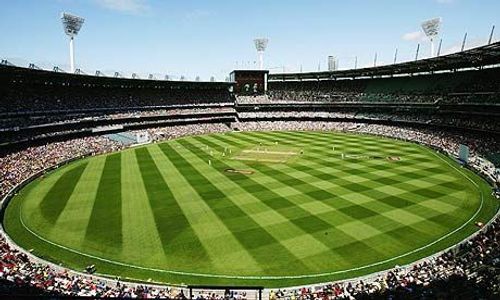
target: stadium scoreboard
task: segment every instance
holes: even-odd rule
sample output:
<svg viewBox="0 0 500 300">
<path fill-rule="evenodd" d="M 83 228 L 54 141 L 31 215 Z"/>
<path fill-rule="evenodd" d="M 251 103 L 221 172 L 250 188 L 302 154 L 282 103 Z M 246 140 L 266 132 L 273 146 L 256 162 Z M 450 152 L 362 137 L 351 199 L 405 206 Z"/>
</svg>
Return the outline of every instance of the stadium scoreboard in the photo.
<svg viewBox="0 0 500 300">
<path fill-rule="evenodd" d="M 234 88 L 234 92 L 244 95 L 253 95 L 264 94 L 267 90 L 267 85 L 269 70 L 234 70 L 230 75 L 230 80 L 235 83 Z"/>
</svg>

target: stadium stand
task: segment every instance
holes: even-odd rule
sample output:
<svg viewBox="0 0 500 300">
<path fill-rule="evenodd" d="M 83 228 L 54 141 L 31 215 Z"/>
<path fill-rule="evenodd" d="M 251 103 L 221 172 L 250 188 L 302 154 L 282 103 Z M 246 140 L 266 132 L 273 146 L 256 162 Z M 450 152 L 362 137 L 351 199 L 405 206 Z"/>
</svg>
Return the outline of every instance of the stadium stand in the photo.
<svg viewBox="0 0 500 300">
<path fill-rule="evenodd" d="M 495 103 L 499 98 L 499 83 L 498 79 L 500 74 L 499 67 L 477 71 L 467 71 L 426 75 L 386 78 L 354 79 L 307 81 L 270 81 L 270 96 L 271 100 L 329 102 L 361 102 L 414 103 L 433 103 L 437 102 L 445 104 L 488 103 Z"/>
<path fill-rule="evenodd" d="M 0 144 L 16 143 L 26 145 L 35 140 L 41 143 L 48 141 L 82 137 L 89 135 L 96 131 L 100 132 L 103 126 L 121 126 L 119 131 L 124 131 L 175 123 L 188 124 L 198 122 L 226 122 L 234 120 L 234 103 L 229 92 L 230 83 L 212 82 L 188 82 L 137 80 L 79 75 L 75 75 L 0 65 L 0 97 L 2 104 L 0 110 Z"/>
<path fill-rule="evenodd" d="M 9 102 L 10 106 L 2 106 L 1 113 L 63 111 L 68 112 L 88 109 L 95 111 L 110 109 L 144 108 L 149 107 L 168 106 L 176 104 L 195 104 L 226 103 L 231 101 L 228 91 L 229 84 L 217 82 L 181 82 L 169 81 L 135 80 L 60 73 L 1 65 L 2 81 L 2 99 Z"/>
<path fill-rule="evenodd" d="M 270 75 L 269 95 L 236 97 L 229 92 L 231 83 L 176 82 L 99 77 L 50 72 L 0 65 L 0 193 L 4 207 L 21 183 L 69 160 L 84 156 L 117 151 L 125 147 L 127 143 L 102 136 L 125 131 L 146 130 L 155 141 L 191 135 L 238 130 L 338 130 L 388 136 L 428 145 L 455 156 L 459 144 L 467 144 L 474 155 L 470 166 L 478 172 L 485 172 L 478 161 L 481 156 L 497 156 L 500 151 L 500 81 L 499 54 L 500 42 L 442 57 L 382 67 L 332 72 Z M 492 298 L 500 296 L 499 252 L 500 224 L 498 217 L 477 234 L 450 250 L 411 265 L 386 271 L 368 279 L 339 282 L 311 287 L 271 291 L 269 299 L 384 299 L 397 297 L 416 298 Z M 184 289 L 129 283 L 76 273 L 39 260 L 11 244 L 8 238 L 2 237 L 0 241 L 0 296 L 23 295 L 35 298 L 41 296 L 146 297 L 187 298 Z M 197 299 L 220 299 L 225 296 L 199 293 Z M 244 294 L 232 294 L 234 299 L 245 299 Z M 493 174 L 488 173 L 491 183 L 497 180 Z M 395 75 L 415 74 L 401 77 Z"/>
</svg>

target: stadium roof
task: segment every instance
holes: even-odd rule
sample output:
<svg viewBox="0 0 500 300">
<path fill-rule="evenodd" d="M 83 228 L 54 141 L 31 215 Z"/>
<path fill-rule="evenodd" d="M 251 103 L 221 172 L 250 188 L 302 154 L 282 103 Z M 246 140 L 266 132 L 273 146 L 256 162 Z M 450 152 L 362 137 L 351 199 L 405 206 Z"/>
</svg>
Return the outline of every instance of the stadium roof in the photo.
<svg viewBox="0 0 500 300">
<path fill-rule="evenodd" d="M 148 79 L 137 79 L 117 77 L 113 77 L 89 75 L 82 73 L 76 74 L 59 71 L 50 71 L 33 68 L 18 67 L 4 62 L 0 66 L 0 83 L 7 81 L 14 82 L 29 82 L 33 84 L 50 84 L 63 85 L 82 86 L 87 85 L 112 87 L 141 88 L 202 88 L 209 89 L 213 88 L 226 89 L 233 84 L 229 82 L 208 82 L 160 80 Z"/>
<path fill-rule="evenodd" d="M 478 47 L 461 52 L 425 59 L 375 67 L 356 69 L 317 72 L 269 74 L 268 81 L 305 80 L 349 79 L 363 77 L 378 77 L 398 75 L 406 75 L 444 71 L 453 71 L 462 69 L 479 68 L 500 64 L 500 42 L 490 44 Z M 12 76 L 31 76 L 34 80 L 37 76 L 50 77 L 53 79 L 65 80 L 72 79 L 80 82 L 85 81 L 87 82 L 92 81 L 100 83 L 106 82 L 110 83 L 131 84 L 136 85 L 140 84 L 144 85 L 148 85 L 156 83 L 166 84 L 170 81 L 146 79 L 133 79 L 109 77 L 105 76 L 103 77 L 87 75 L 82 72 L 76 74 L 61 72 L 59 68 L 55 67 L 54 71 L 49 71 L 16 67 L 6 60 L 2 60 L 0 67 L 0 71 L 5 74 L 10 72 Z M 193 82 L 185 81 L 173 81 L 180 84 L 187 85 Z M 215 84 L 228 85 L 233 84 L 229 82 L 215 82 Z"/>
<path fill-rule="evenodd" d="M 347 78 L 389 76 L 401 74 L 411 74 L 427 72 L 448 71 L 471 68 L 480 68 L 491 65 L 500 64 L 500 42 L 496 42 L 491 44 L 456 53 L 425 59 L 395 64 L 367 68 L 344 70 L 318 72 L 296 73 L 291 73 L 269 74 L 269 80 L 274 81 L 286 80 L 337 79 Z"/>
</svg>

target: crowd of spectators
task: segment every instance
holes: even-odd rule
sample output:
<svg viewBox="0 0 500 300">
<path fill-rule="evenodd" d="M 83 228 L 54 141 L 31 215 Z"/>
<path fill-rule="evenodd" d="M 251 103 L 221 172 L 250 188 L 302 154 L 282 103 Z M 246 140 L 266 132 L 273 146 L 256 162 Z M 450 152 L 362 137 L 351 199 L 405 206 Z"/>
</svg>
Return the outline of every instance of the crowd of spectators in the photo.
<svg viewBox="0 0 500 300">
<path fill-rule="evenodd" d="M 292 102 L 335 102 L 339 103 L 360 102 L 411 103 L 444 104 L 481 103 L 496 104 L 500 98 L 500 84 L 499 80 L 500 68 L 492 68 L 478 71 L 468 71 L 410 76 L 379 78 L 369 78 L 326 80 L 270 81 L 268 97 L 245 98 L 241 100 L 247 103 Z"/>
<path fill-rule="evenodd" d="M 115 281 L 101 279 L 83 274 L 78 274 L 52 265 L 48 265 L 41 261 L 36 261 L 26 255 L 24 252 L 12 247 L 6 240 L 4 236 L 0 236 L 0 296 L 13 295 L 47 295 L 70 296 L 95 297 L 150 298 L 158 298 L 185 299 L 182 291 L 174 288 L 164 287 L 154 287 L 146 285 L 130 284 L 123 283 L 118 279 Z"/>
<path fill-rule="evenodd" d="M 341 111 L 300 110 L 296 108 L 291 111 L 265 111 L 243 112 L 238 112 L 238 116 L 240 120 L 249 119 L 282 119 L 286 120 L 288 118 L 314 118 L 319 120 L 324 119 L 353 119 L 353 121 L 366 119 L 383 120 L 392 120 L 414 122 L 430 122 L 431 119 L 429 115 L 405 113 L 393 113 L 371 112 Z"/>
<path fill-rule="evenodd" d="M 260 119 L 315 118 L 319 120 L 324 119 L 350 119 L 354 122 L 358 121 L 375 120 L 405 122 L 420 123 L 452 127 L 496 132 L 500 132 L 500 120 L 482 115 L 452 114 L 439 114 L 432 110 L 420 111 L 416 110 L 386 109 L 375 110 L 358 108 L 338 110 L 334 111 L 301 109 L 294 108 L 293 110 L 273 111 L 239 111 L 238 116 L 241 120 L 250 119 Z M 76 120 L 66 120 L 56 124 L 64 124 L 68 126 L 51 128 L 45 127 L 33 127 L 33 130 L 16 131 L 0 138 L 0 142 L 25 139 L 37 139 L 51 137 L 64 134 L 76 133 L 97 127 L 97 123 L 91 121 L 111 121 L 110 125 L 117 124 L 123 126 L 148 126 L 155 127 L 166 126 L 170 122 L 176 122 L 181 120 L 185 122 L 197 120 L 202 121 L 208 121 L 215 117 L 223 116 L 218 113 L 235 113 L 234 107 L 216 107 L 212 108 L 199 108 L 126 112 L 92 117 L 86 117 Z"/>
<path fill-rule="evenodd" d="M 302 110 L 295 108 L 294 110 L 280 111 L 266 111 L 238 112 L 238 117 L 243 120 L 246 119 L 284 119 L 291 118 L 295 119 L 300 118 L 316 118 L 319 122 L 322 119 L 352 119 L 352 121 L 375 120 L 402 122 L 420 123 L 452 127 L 456 128 L 473 129 L 485 131 L 500 132 L 500 120 L 490 117 L 480 115 L 452 114 L 439 114 L 433 111 L 418 111 L 414 110 L 400 111 L 387 109 L 387 112 L 377 112 L 369 109 L 363 110 L 359 108 L 350 110 L 336 111 Z"/>
<path fill-rule="evenodd" d="M 500 151 L 500 141 L 492 136 L 480 136 L 473 134 L 464 132 L 460 133 L 455 132 L 453 133 L 446 131 L 431 129 L 417 129 L 409 127 L 390 126 L 386 125 L 366 124 L 358 128 L 357 132 L 386 136 L 394 138 L 408 140 L 435 147 L 443 150 L 452 155 L 457 156 L 460 144 L 467 145 L 470 149 L 472 156 L 489 153 L 495 153 Z"/>
<path fill-rule="evenodd" d="M 195 108 L 197 107 L 192 108 L 176 109 L 171 109 L 167 110 L 165 109 L 146 111 L 133 111 L 118 113 L 103 116 L 100 118 L 109 119 L 117 119 L 134 118 L 166 116 L 185 115 L 189 115 L 205 113 L 231 113 L 235 112 L 234 107 L 230 106 L 217 106 L 217 107 Z"/>
<path fill-rule="evenodd" d="M 290 131 L 294 130 L 305 131 L 341 131 L 352 130 L 356 129 L 359 125 L 355 123 L 347 122 L 332 122 L 310 121 L 255 121 L 251 122 L 239 122 L 232 124 L 233 128 L 242 131 Z"/>
<path fill-rule="evenodd" d="M 148 128 L 146 131 L 154 142 L 173 139 L 185 136 L 194 135 L 199 135 L 213 133 L 223 133 L 229 131 L 230 129 L 227 125 L 219 123 L 207 123 L 205 124 L 195 124 L 175 126 L 165 127 Z M 140 130 L 138 131 L 131 131 L 134 133 L 139 133 L 145 130 Z"/>
<path fill-rule="evenodd" d="M 467 115 L 463 114 L 459 115 L 423 113 L 418 113 L 410 111 L 408 112 L 382 113 L 380 112 L 376 113 L 372 112 L 359 112 L 354 115 L 354 119 L 369 119 L 374 120 L 401 121 L 415 123 L 422 123 L 434 125 L 445 126 L 456 128 L 472 129 L 495 132 L 500 132 L 500 120 L 493 117 L 490 117 L 478 115 Z"/>
<path fill-rule="evenodd" d="M 184 87 L 160 88 L 153 86 L 147 88 L 139 86 L 129 88 L 115 87 L 109 87 L 104 85 L 94 86 L 73 86 L 62 83 L 57 83 L 42 85 L 35 84 L 31 85 L 27 82 L 2 82 L 0 89 L 1 100 L 5 105 L 0 105 L 0 114 L 51 111 L 76 111 L 84 109 L 94 110 L 101 109 L 128 109 L 185 104 L 199 104 L 228 103 L 232 101 L 227 85 L 204 88 L 198 85 Z"/>
<path fill-rule="evenodd" d="M 241 104 L 259 104 L 282 103 L 377 103 L 403 103 L 410 104 L 414 103 L 419 104 L 468 104 L 472 103 L 485 104 L 492 104 L 497 103 L 500 98 L 500 93 L 474 94 L 475 93 L 453 94 L 424 94 L 405 92 L 407 93 L 381 93 L 351 92 L 326 91 L 316 90 L 270 90 L 267 95 L 247 96 L 238 96 L 237 102 Z"/>
<path fill-rule="evenodd" d="M 41 125 L 57 125 L 91 121 L 114 120 L 124 120 L 133 118 L 164 117 L 171 117 L 181 115 L 214 114 L 219 113 L 235 113 L 234 107 L 225 105 L 199 108 L 195 105 L 184 108 L 175 107 L 171 108 L 166 107 L 150 110 L 128 110 L 117 112 L 93 112 L 62 114 L 57 114 L 30 116 L 21 115 L 11 116 L 6 116 L 0 119 L 0 131 L 8 129 Z"/>
<path fill-rule="evenodd" d="M 0 155 L 0 199 L 12 188 L 22 181 L 47 168 L 72 158 L 87 155 L 93 155 L 120 150 L 122 145 L 112 141 L 103 137 L 84 137 L 86 138 L 75 139 L 62 142 L 58 142 L 40 146 L 32 147 L 16 152 L 8 154 Z"/>
<path fill-rule="evenodd" d="M 224 107 L 198 108 L 144 111 L 134 111 L 105 115 L 83 117 L 78 119 L 65 119 L 62 115 L 60 121 L 36 126 L 19 128 L 18 126 L 9 129 L 0 127 L 0 143 L 16 142 L 26 140 L 38 140 L 58 136 L 69 136 L 73 134 L 87 132 L 97 129 L 101 131 L 107 129 L 112 130 L 118 126 L 122 128 L 153 127 L 168 126 L 174 123 L 192 122 L 197 121 L 201 123 L 228 118 L 234 119 L 236 114 L 234 108 L 229 106 Z M 19 126 L 19 119 L 9 119 Z M 43 122 L 40 117 L 35 117 L 36 122 Z M 20 123 L 25 125 L 24 120 Z"/>
<path fill-rule="evenodd" d="M 354 118 L 357 113 L 347 112 L 338 112 L 316 111 L 302 111 L 298 110 L 296 111 L 280 111 L 266 112 L 262 111 L 250 112 L 238 112 L 238 117 L 241 119 L 255 119 L 270 118 L 274 119 L 293 118 L 322 118 L 326 119 L 333 118 Z"/>
<path fill-rule="evenodd" d="M 197 122 L 201 122 L 199 123 L 218 121 L 217 116 L 209 116 L 199 117 L 191 114 L 188 118 L 177 119 L 175 116 L 170 119 L 150 120 L 139 119 L 136 121 L 130 121 L 114 125 L 93 126 L 76 129 L 72 129 L 66 128 L 54 131 L 39 133 L 35 133 L 28 131 L 24 131 L 23 134 L 19 133 L 13 136 L 13 140 L 4 140 L 0 139 L 0 142 L 18 141 L 24 139 L 35 140 L 58 136 L 63 136 L 75 133 L 89 132 L 96 129 L 102 131 L 109 131 L 119 129 L 130 126 L 153 127 L 165 127 L 167 126 L 172 127 L 179 123 L 186 122 L 190 123 Z"/>
</svg>

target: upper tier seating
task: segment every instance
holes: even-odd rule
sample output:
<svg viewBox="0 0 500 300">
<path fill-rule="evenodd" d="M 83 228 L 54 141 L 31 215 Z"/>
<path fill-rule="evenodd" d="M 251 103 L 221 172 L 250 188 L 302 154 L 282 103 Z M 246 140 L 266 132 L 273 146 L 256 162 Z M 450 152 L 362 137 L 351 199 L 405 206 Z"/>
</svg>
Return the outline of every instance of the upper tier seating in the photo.
<svg viewBox="0 0 500 300">
<path fill-rule="evenodd" d="M 416 103 L 433 103 L 437 101 L 444 103 L 500 103 L 500 68 L 490 68 L 490 69 L 433 74 L 399 77 L 375 78 L 347 80 L 293 81 L 269 81 L 269 95 L 271 100 L 338 102 L 393 102 Z"/>
</svg>

